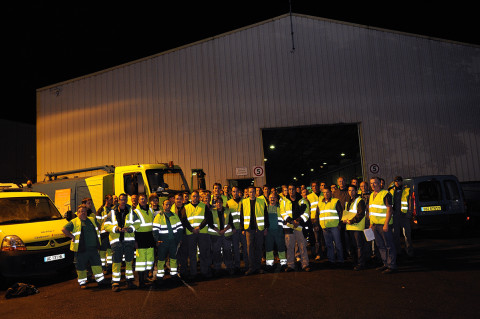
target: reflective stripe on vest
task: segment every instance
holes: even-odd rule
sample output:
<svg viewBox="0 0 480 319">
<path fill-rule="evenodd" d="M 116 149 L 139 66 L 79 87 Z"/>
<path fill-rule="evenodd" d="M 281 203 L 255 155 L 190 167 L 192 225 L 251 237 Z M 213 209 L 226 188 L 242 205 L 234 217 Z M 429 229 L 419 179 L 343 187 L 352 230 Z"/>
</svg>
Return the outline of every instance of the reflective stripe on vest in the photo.
<svg viewBox="0 0 480 319">
<path fill-rule="evenodd" d="M 231 199 L 227 201 L 228 207 L 231 211 L 230 216 L 231 214 L 232 221 L 235 227 L 235 229 L 239 229 L 240 227 L 240 210 L 241 200 L 238 204 L 234 199 Z"/>
<path fill-rule="evenodd" d="M 319 204 L 323 199 L 323 197 L 322 193 L 318 194 L 320 195 L 318 196 L 313 192 L 309 194 L 308 193 L 307 198 L 310 202 L 310 215 L 311 219 L 315 219 L 317 208 Z"/>
<path fill-rule="evenodd" d="M 218 216 L 218 210 L 213 208 L 212 213 L 213 223 L 215 228 L 219 229 L 219 226 L 220 220 Z M 228 208 L 224 208 L 224 229 L 228 226 L 230 219 L 230 214 L 231 214 Z M 208 234 L 216 236 L 220 236 L 215 230 L 209 227 L 208 230 Z M 231 228 L 229 228 L 229 229 L 225 231 L 224 236 L 227 237 L 231 236 L 233 233 Z"/>
<path fill-rule="evenodd" d="M 385 190 L 380 190 L 374 198 L 374 193 L 370 194 L 369 205 L 369 216 L 371 223 L 376 224 L 384 224 L 387 214 L 387 207 L 384 202 L 384 198 L 389 193 Z M 393 218 L 391 218 L 389 224 L 393 224 Z"/>
<path fill-rule="evenodd" d="M 150 208 L 148 208 L 148 213 L 149 211 L 150 215 L 144 216 L 144 211 L 139 208 L 138 207 L 135 211 L 140 219 L 140 223 L 139 228 L 135 231 L 140 232 L 145 232 L 152 231 L 153 229 L 153 215 L 154 211 Z M 148 217 L 148 219 L 145 218 Z"/>
<path fill-rule="evenodd" d="M 409 188 L 405 186 L 404 187 L 402 190 L 401 201 L 401 212 L 403 213 L 407 213 L 408 211 L 408 201 L 410 193 L 410 188 Z M 393 202 L 395 203 L 395 190 L 394 188 L 389 192 L 391 193 L 393 198 Z"/>
<path fill-rule="evenodd" d="M 319 205 L 319 223 L 322 228 L 326 228 L 337 227 L 339 223 L 339 218 L 338 213 L 336 209 L 336 207 L 338 200 L 339 199 L 333 198 L 328 202 L 322 201 Z"/>
<path fill-rule="evenodd" d="M 71 241 L 70 248 L 71 251 L 77 252 L 78 250 L 79 242 L 81 234 L 81 224 L 82 226 L 81 219 L 77 218 L 73 219 L 72 221 L 74 228 L 72 232 L 72 234 L 75 238 Z M 96 226 L 95 219 L 92 217 L 87 217 L 88 220 L 90 220 L 95 228 L 96 232 L 99 241 L 100 243 L 100 235 L 98 227 Z"/>
<path fill-rule="evenodd" d="M 365 215 L 360 222 L 353 224 L 346 224 L 346 230 L 348 230 L 363 231 L 365 228 Z M 360 200 L 362 200 L 362 198 L 361 197 L 357 197 L 354 202 L 350 207 L 350 208 L 349 212 L 357 214 L 357 206 Z"/>
<path fill-rule="evenodd" d="M 263 209 L 264 201 L 260 199 L 256 198 L 254 211 L 257 223 L 257 226 L 258 230 L 263 230 L 265 225 L 264 220 L 264 211 Z M 242 200 L 243 213 L 244 217 L 244 229 L 248 229 L 248 228 L 250 224 L 250 212 L 251 214 L 250 199 L 248 198 Z"/>
<path fill-rule="evenodd" d="M 203 221 L 205 217 L 205 204 L 200 202 L 195 207 L 194 205 L 190 203 L 185 206 L 186 215 L 189 222 L 193 228 L 200 226 L 200 225 Z M 199 233 L 207 233 L 208 231 L 207 227 L 202 228 Z M 187 235 L 191 235 L 193 233 L 187 229 L 186 232 Z"/>
</svg>

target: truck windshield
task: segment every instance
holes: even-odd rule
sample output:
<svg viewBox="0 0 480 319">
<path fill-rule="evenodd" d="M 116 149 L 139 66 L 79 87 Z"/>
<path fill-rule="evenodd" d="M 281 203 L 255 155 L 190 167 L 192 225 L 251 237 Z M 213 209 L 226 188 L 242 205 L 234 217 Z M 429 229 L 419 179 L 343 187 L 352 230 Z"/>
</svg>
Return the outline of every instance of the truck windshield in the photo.
<svg viewBox="0 0 480 319">
<path fill-rule="evenodd" d="M 26 198 L 0 198 L 0 224 L 7 224 L 28 223 L 32 222 L 54 220 L 63 218 L 57 209 L 49 199 L 45 197 L 30 197 Z"/>
<path fill-rule="evenodd" d="M 180 169 L 152 169 L 150 170 L 146 170 L 146 173 L 151 192 L 159 192 L 164 190 L 177 191 L 183 191 L 188 190 L 186 185 L 187 185 L 182 172 Z"/>
</svg>

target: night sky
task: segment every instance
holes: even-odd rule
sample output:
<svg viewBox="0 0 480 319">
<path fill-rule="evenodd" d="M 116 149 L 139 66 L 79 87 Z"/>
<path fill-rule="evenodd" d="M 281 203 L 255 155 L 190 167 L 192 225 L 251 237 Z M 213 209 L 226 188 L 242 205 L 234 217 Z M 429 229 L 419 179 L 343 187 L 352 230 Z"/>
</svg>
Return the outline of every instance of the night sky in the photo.
<svg viewBox="0 0 480 319">
<path fill-rule="evenodd" d="M 3 68 L 4 75 L 2 112 L 0 118 L 35 124 L 35 89 L 101 70 L 183 45 L 288 13 L 290 4 L 288 0 L 265 1 L 235 0 L 213 1 L 155 1 L 116 2 L 97 0 L 99 1 L 17 1 L 1 5 Z M 441 4 L 437 1 L 387 1 L 381 2 L 359 1 L 353 2 L 343 1 L 291 0 L 292 12 L 417 34 L 480 45 L 480 21 L 474 1 L 464 4 L 460 1 Z"/>
</svg>

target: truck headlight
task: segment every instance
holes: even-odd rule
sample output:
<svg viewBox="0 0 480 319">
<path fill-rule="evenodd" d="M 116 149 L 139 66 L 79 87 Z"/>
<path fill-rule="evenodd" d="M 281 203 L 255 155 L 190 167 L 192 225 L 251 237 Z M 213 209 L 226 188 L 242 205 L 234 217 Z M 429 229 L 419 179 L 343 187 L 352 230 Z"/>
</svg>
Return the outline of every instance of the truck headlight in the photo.
<svg viewBox="0 0 480 319">
<path fill-rule="evenodd" d="M 1 249 L 3 251 L 15 251 L 19 250 L 23 251 L 27 250 L 25 245 L 23 241 L 18 236 L 14 235 L 10 235 L 5 237 L 2 242 Z"/>
</svg>

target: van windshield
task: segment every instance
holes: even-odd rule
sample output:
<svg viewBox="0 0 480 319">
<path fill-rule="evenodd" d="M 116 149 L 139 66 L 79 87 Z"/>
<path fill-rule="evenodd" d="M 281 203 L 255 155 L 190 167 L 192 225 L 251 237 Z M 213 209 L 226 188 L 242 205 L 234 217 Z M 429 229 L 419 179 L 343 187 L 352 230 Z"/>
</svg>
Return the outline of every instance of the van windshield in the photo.
<svg viewBox="0 0 480 319">
<path fill-rule="evenodd" d="M 58 210 L 48 198 L 44 197 L 24 197 L 20 198 L 0 198 L 0 224 L 7 224 L 28 223 L 33 222 L 55 220 L 63 218 Z"/>
</svg>

